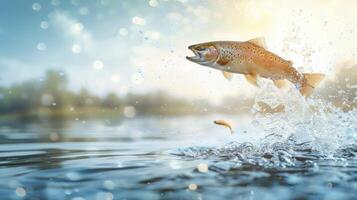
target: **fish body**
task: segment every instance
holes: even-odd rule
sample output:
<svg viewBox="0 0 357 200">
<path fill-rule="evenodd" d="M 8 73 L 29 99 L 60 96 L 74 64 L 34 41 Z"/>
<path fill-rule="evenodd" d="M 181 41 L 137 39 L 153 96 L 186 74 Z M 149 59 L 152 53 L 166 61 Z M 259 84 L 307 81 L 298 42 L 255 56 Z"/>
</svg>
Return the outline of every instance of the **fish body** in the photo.
<svg viewBox="0 0 357 200">
<path fill-rule="evenodd" d="M 233 134 L 233 130 L 231 125 L 227 122 L 223 120 L 215 120 L 214 123 L 218 125 L 221 125 L 225 127 L 230 129 L 231 133 L 232 134 Z"/>
<path fill-rule="evenodd" d="M 267 50 L 264 39 L 262 38 L 256 38 L 251 40 L 243 42 L 233 41 L 219 41 L 203 43 L 189 46 L 189 48 L 196 55 L 191 57 L 185 57 L 189 60 L 198 64 L 217 69 L 222 71 L 224 76 L 228 79 L 231 79 L 233 73 L 243 74 L 250 83 L 257 86 L 257 76 L 261 77 L 271 79 L 278 88 L 285 86 L 284 80 L 287 80 L 293 83 L 300 91 L 305 96 L 310 95 L 315 87 L 324 77 L 324 75 L 319 73 L 305 74 L 300 73 L 293 67 L 293 63 Z"/>
</svg>

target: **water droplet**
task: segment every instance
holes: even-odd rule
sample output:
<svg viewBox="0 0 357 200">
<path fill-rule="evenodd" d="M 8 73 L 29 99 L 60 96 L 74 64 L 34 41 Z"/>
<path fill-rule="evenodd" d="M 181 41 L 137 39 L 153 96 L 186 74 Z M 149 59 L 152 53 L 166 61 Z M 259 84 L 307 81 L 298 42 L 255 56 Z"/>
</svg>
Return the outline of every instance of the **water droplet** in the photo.
<svg viewBox="0 0 357 200">
<path fill-rule="evenodd" d="M 197 165 L 197 168 L 199 172 L 204 173 L 208 171 L 208 165 L 204 163 L 199 163 L 201 164 Z"/>
<path fill-rule="evenodd" d="M 41 51 L 43 51 L 47 49 L 47 45 L 45 43 L 41 42 L 37 44 L 37 49 Z"/>
<path fill-rule="evenodd" d="M 49 27 L 49 23 L 47 21 L 43 21 L 40 23 L 40 27 L 43 29 L 47 29 Z"/>
<path fill-rule="evenodd" d="M 150 6 L 153 7 L 157 7 L 158 5 L 158 1 L 156 0 L 150 0 L 149 3 Z"/>
<path fill-rule="evenodd" d="M 124 107 L 123 113 L 125 117 L 131 118 L 135 117 L 136 113 L 136 111 L 135 107 L 131 106 L 128 106 Z"/>
<path fill-rule="evenodd" d="M 79 23 L 75 23 L 72 28 L 73 32 L 76 34 L 78 34 L 82 32 L 84 28 L 83 24 Z"/>
<path fill-rule="evenodd" d="M 37 3 L 33 3 L 32 5 L 32 9 L 35 11 L 37 11 L 37 12 L 41 10 L 42 6 L 41 8 L 41 4 Z"/>
<path fill-rule="evenodd" d="M 26 195 L 26 190 L 22 187 L 17 187 L 15 191 L 17 196 L 21 197 L 25 197 Z"/>
<path fill-rule="evenodd" d="M 192 183 L 190 185 L 189 183 L 188 189 L 192 191 L 196 190 L 198 187 L 196 184 Z"/>
<path fill-rule="evenodd" d="M 77 44 L 73 44 L 72 47 L 72 51 L 74 54 L 78 54 L 81 53 L 81 46 Z"/>
<path fill-rule="evenodd" d="M 101 60 L 97 60 L 93 62 L 93 68 L 97 70 L 99 70 L 103 69 L 104 65 L 102 61 Z"/>
<path fill-rule="evenodd" d="M 146 20 L 143 18 L 136 16 L 132 18 L 132 22 L 133 24 L 142 26 L 146 24 Z"/>
</svg>

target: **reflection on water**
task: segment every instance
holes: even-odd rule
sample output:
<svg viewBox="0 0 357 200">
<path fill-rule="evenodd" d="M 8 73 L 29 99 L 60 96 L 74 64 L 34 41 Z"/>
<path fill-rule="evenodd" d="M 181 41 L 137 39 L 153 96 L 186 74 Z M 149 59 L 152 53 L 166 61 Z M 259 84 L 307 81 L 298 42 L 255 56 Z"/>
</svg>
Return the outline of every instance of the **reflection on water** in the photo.
<svg viewBox="0 0 357 200">
<path fill-rule="evenodd" d="M 144 117 L 129 121 L 111 120 L 76 121 L 51 121 L 40 123 L 3 122 L 0 127 L 0 178 L 0 196 L 5 199 L 98 199 L 215 199 L 219 198 L 254 199 L 321 198 L 335 199 L 346 198 L 352 199 L 357 193 L 357 163 L 355 159 L 357 148 L 354 142 L 340 147 L 331 155 L 313 148 L 310 142 L 298 143 L 292 138 L 282 139 L 278 142 L 265 138 L 273 137 L 256 128 L 250 117 L 240 116 L 227 116 L 223 118 L 237 122 L 234 135 L 230 135 L 225 128 L 215 126 L 212 121 L 223 116 L 177 117 L 175 118 Z M 356 114 L 350 113 L 354 118 L 348 120 L 355 120 Z"/>
</svg>

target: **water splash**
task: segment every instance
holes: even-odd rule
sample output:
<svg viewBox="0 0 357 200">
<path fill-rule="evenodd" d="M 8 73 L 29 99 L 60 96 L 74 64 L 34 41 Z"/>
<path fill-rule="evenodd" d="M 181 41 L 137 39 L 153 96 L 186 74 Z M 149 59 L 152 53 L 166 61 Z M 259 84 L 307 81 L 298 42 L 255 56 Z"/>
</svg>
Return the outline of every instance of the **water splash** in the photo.
<svg viewBox="0 0 357 200">
<path fill-rule="evenodd" d="M 179 149 L 171 153 L 181 156 L 196 158 L 206 158 L 218 161 L 222 161 L 226 160 L 230 161 L 229 170 L 233 166 L 241 166 L 245 164 L 272 168 L 281 167 L 307 166 L 314 167 L 316 159 L 338 159 L 355 157 L 357 154 L 357 130 L 356 126 L 357 118 L 357 110 L 345 112 L 335 107 L 321 99 L 315 98 L 306 99 L 300 95 L 298 91 L 292 87 L 288 89 L 278 91 L 269 80 L 261 84 L 261 89 L 256 93 L 255 103 L 253 107 L 254 117 L 251 123 L 264 133 L 264 137 L 256 143 L 238 142 L 232 142 L 221 146 L 205 147 L 192 147 Z M 262 101 L 265 106 L 273 108 L 283 105 L 283 111 L 272 113 L 262 112 Z"/>
<path fill-rule="evenodd" d="M 258 113 L 253 121 L 257 126 L 259 126 L 266 134 L 276 136 L 268 139 L 273 143 L 279 141 L 285 141 L 289 139 L 293 139 L 298 143 L 310 142 L 312 149 L 327 154 L 332 154 L 339 148 L 356 142 L 356 129 L 355 125 L 357 121 L 357 111 L 344 112 L 331 104 L 321 99 L 314 98 L 306 99 L 301 96 L 294 88 L 284 91 L 274 92 L 275 95 L 266 97 L 268 92 L 270 92 L 268 88 L 273 88 L 272 84 L 267 83 L 259 92 L 254 102 L 258 102 L 262 101 L 271 106 L 279 104 L 284 105 L 284 112 L 268 115 Z"/>
</svg>

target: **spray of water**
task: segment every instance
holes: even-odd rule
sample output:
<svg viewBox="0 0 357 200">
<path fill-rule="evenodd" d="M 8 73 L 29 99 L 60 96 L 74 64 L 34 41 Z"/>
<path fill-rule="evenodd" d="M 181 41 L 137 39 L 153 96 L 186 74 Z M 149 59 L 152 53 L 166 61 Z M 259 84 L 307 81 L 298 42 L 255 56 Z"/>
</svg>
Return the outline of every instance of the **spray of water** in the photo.
<svg viewBox="0 0 357 200">
<path fill-rule="evenodd" d="M 193 147 L 180 149 L 174 153 L 182 156 L 195 157 L 217 158 L 221 162 L 223 160 L 231 160 L 229 167 L 240 165 L 249 164 L 267 167 L 283 167 L 301 165 L 315 166 L 314 159 L 332 159 L 342 161 L 338 159 L 348 159 L 357 156 L 357 110 L 353 110 L 346 112 L 332 105 L 333 104 L 317 97 L 313 97 L 306 99 L 300 95 L 299 91 L 292 86 L 283 90 L 276 88 L 270 80 L 263 79 L 259 79 L 258 83 L 260 87 L 255 95 L 255 101 L 252 111 L 254 115 L 251 123 L 261 131 L 265 137 L 257 142 L 233 142 L 221 146 L 213 147 Z M 306 43 L 305 38 L 306 33 L 302 32 L 303 24 L 295 24 L 292 30 L 287 30 L 287 35 L 283 43 L 284 45 L 281 51 L 289 58 L 294 58 L 294 65 L 300 71 L 311 72 L 313 71 L 310 67 L 312 63 L 311 56 L 314 52 L 313 48 Z M 253 135 L 256 133 L 247 133 Z"/>
<path fill-rule="evenodd" d="M 251 123 L 264 133 L 265 137 L 256 143 L 242 142 L 233 142 L 221 146 L 213 147 L 193 147 L 180 149 L 174 152 L 174 154 L 196 158 L 201 157 L 230 160 L 230 165 L 239 165 L 248 164 L 269 167 L 284 167 L 300 165 L 314 165 L 313 159 L 337 159 L 353 157 L 357 155 L 357 132 L 356 128 L 357 120 L 357 110 L 345 112 L 318 98 L 313 98 L 306 99 L 300 95 L 298 91 L 292 87 L 288 89 L 282 90 L 277 89 L 270 81 L 264 81 L 260 83 L 260 88 L 255 97 L 255 103 L 252 109 L 254 116 Z M 272 113 L 262 113 L 262 103 L 272 108 L 284 105 L 282 112 Z"/>
</svg>

